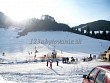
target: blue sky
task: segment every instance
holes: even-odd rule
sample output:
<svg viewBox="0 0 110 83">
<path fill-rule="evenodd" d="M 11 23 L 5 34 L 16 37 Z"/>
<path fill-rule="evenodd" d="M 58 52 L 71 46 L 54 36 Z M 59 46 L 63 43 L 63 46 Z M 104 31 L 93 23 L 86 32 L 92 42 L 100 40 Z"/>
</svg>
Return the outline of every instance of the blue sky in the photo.
<svg viewBox="0 0 110 83">
<path fill-rule="evenodd" d="M 43 15 L 47 14 L 53 16 L 57 22 L 62 22 L 70 25 L 71 26 L 75 26 L 81 24 L 98 20 L 109 20 L 110 22 L 110 0 L 0 0 L 0 11 L 5 13 L 6 15 L 10 16 L 13 20 L 17 20 L 18 21 L 23 20 L 29 18 L 36 17 L 34 18 L 39 18 Z"/>
</svg>

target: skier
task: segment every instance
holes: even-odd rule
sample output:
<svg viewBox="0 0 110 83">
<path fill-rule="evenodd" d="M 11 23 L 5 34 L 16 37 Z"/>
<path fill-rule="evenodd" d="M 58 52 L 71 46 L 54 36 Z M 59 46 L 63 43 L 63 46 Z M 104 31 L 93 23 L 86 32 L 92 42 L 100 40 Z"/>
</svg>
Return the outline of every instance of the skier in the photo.
<svg viewBox="0 0 110 83">
<path fill-rule="evenodd" d="M 47 68 L 48 66 L 48 60 L 47 62 Z"/>
<path fill-rule="evenodd" d="M 62 63 L 64 63 L 64 58 L 62 58 Z"/>
<path fill-rule="evenodd" d="M 92 58 L 93 60 L 91 53 L 89 58 L 91 62 Z"/>
<path fill-rule="evenodd" d="M 85 56 L 83 59 L 84 63 L 86 60 Z"/>
<path fill-rule="evenodd" d="M 66 60 L 67 58 L 67 64 L 69 62 L 69 58 L 67 56 Z"/>
<path fill-rule="evenodd" d="M 57 67 L 58 65 L 58 60 L 56 61 L 57 63 Z"/>
<path fill-rule="evenodd" d="M 93 59 L 96 59 L 96 55 L 93 55 Z"/>
<path fill-rule="evenodd" d="M 50 67 L 52 70 L 52 61 L 50 59 Z"/>
</svg>

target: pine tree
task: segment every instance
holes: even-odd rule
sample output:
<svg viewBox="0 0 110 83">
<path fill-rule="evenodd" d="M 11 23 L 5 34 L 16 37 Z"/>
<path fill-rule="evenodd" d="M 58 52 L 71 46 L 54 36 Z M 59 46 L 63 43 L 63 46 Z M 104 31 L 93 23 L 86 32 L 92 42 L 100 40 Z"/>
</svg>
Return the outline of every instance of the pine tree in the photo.
<svg viewBox="0 0 110 83">
<path fill-rule="evenodd" d="M 93 29 L 92 31 L 92 35 L 95 35 L 95 33 Z"/>
<path fill-rule="evenodd" d="M 87 27 L 86 34 L 89 35 L 90 35 L 90 29 L 91 28 Z"/>
<path fill-rule="evenodd" d="M 107 35 L 105 29 L 102 34 L 104 36 L 106 36 Z"/>
<path fill-rule="evenodd" d="M 81 27 L 81 34 L 84 34 L 84 31 Z"/>
</svg>

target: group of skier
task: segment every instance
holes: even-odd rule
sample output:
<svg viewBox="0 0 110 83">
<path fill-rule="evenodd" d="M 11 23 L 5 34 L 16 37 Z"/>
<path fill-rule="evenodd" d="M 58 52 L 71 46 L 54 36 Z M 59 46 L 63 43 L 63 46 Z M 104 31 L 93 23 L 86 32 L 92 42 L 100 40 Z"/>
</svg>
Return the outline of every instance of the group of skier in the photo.
<svg viewBox="0 0 110 83">
<path fill-rule="evenodd" d="M 68 57 L 63 57 L 62 59 L 62 63 L 68 63 L 78 61 L 78 58 L 75 59 L 74 57 L 71 57 L 71 59 Z"/>
<path fill-rule="evenodd" d="M 88 61 L 92 61 L 90 60 L 96 59 L 96 55 L 93 55 L 93 57 L 91 53 L 89 57 L 84 57 L 83 59 L 84 63 L 86 61 L 87 62 Z"/>
<path fill-rule="evenodd" d="M 47 59 L 47 65 L 46 65 L 48 68 L 50 62 L 50 67 L 52 70 L 52 62 L 53 64 L 52 60 L 48 61 Z M 56 60 L 57 66 L 59 66 L 59 62 L 60 61 Z"/>
</svg>

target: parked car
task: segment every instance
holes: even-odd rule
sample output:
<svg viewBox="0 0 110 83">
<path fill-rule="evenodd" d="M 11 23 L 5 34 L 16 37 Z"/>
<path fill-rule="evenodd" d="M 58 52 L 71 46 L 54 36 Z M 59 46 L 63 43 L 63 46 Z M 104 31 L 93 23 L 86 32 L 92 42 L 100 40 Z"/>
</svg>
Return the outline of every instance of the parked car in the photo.
<svg viewBox="0 0 110 83">
<path fill-rule="evenodd" d="M 81 83 L 110 83 L 110 65 L 105 65 L 107 66 L 98 66 L 92 69 L 90 73 L 87 75 L 83 75 L 83 82 Z"/>
</svg>

